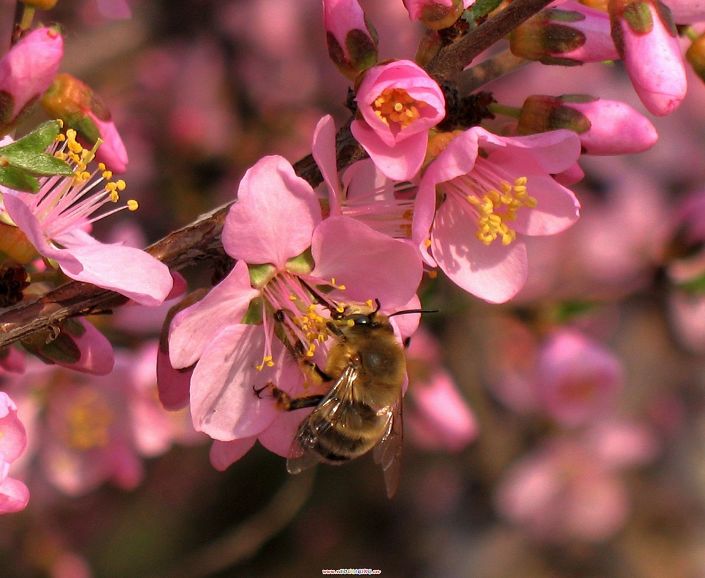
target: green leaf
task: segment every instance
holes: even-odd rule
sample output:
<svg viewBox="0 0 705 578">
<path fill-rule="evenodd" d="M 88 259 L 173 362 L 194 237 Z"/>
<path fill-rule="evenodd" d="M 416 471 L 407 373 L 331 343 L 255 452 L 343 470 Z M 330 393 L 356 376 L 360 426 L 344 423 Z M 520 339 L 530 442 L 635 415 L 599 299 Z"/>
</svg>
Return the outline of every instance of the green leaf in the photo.
<svg viewBox="0 0 705 578">
<path fill-rule="evenodd" d="M 36 193 L 39 189 L 39 183 L 36 178 L 22 169 L 11 166 L 0 167 L 0 184 L 15 190 Z"/>
<path fill-rule="evenodd" d="M 69 176 L 73 174 L 72 167 L 65 162 L 47 153 L 31 153 L 27 154 L 19 154 L 11 159 L 7 159 L 10 165 L 40 176 L 57 175 Z"/>
<path fill-rule="evenodd" d="M 705 292 L 705 275 L 702 275 L 681 283 L 677 285 L 680 289 L 692 294 L 701 295 Z"/>
<path fill-rule="evenodd" d="M 21 138 L 10 144 L 0 148 L 0 155 L 10 158 L 19 152 L 27 153 L 30 152 L 36 153 L 45 151 L 54 141 L 60 131 L 60 123 L 55 120 L 44 123 L 31 132 Z"/>
</svg>

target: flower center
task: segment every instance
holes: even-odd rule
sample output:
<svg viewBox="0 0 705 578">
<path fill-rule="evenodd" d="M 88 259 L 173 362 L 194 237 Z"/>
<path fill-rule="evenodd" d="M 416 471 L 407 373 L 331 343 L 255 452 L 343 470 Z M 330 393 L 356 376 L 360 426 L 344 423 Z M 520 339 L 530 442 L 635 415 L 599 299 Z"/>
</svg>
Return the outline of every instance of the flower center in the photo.
<svg viewBox="0 0 705 578">
<path fill-rule="evenodd" d="M 421 116 L 420 110 L 427 105 L 425 102 L 416 100 L 408 94 L 406 90 L 398 88 L 387 88 L 374 100 L 372 107 L 375 113 L 386 125 L 398 128 L 404 128 L 416 120 Z"/>
<path fill-rule="evenodd" d="M 487 246 L 499 239 L 503 245 L 510 245 L 516 238 L 516 232 L 510 225 L 516 220 L 518 211 L 523 208 L 531 209 L 537 207 L 537 200 L 528 194 L 527 185 L 528 179 L 524 176 L 514 177 L 496 165 L 479 156 L 472 171 L 445 184 L 441 189 L 446 193 L 462 197 L 469 205 L 477 221 L 476 238 Z"/>
<path fill-rule="evenodd" d="M 85 389 L 78 394 L 68 411 L 66 417 L 66 437 L 68 445 L 74 449 L 83 451 L 106 446 L 110 440 L 110 426 L 114 420 L 114 416 L 106 400 L 93 390 Z"/>
<path fill-rule="evenodd" d="M 98 145 L 93 150 L 84 149 L 76 139 L 76 130 L 68 129 L 65 134 L 59 134 L 57 138 L 58 148 L 53 154 L 73 167 L 73 175 L 68 177 L 54 176 L 45 179 L 38 193 L 32 196 L 30 208 L 42 225 L 48 238 L 53 239 L 78 227 L 82 227 L 125 209 L 136 211 L 139 204 L 134 200 L 129 200 L 123 205 L 98 215 L 94 214 L 106 203 L 117 203 L 126 186 L 122 179 L 112 181 L 112 174 L 103 163 L 99 163 L 95 169 L 88 170 Z"/>
</svg>

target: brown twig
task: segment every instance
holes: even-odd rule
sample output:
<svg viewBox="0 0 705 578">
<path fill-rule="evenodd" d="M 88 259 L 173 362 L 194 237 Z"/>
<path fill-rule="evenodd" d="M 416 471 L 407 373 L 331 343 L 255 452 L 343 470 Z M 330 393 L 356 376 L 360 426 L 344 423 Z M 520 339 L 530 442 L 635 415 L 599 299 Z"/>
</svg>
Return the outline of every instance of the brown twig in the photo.
<svg viewBox="0 0 705 578">
<path fill-rule="evenodd" d="M 119 294 L 84 283 L 71 282 L 49 292 L 34 302 L 19 304 L 4 311 L 0 316 L 0 349 L 38 332 L 47 332 L 69 318 L 109 309 L 124 304 L 127 300 Z M 547 5 L 552 0 L 516 0 L 455 43 L 443 48 L 428 66 L 428 72 L 433 76 L 454 79 L 458 78 L 463 69 L 479 54 L 504 36 L 515 27 Z M 229 205 L 226 205 L 184 227 L 173 232 L 148 247 L 147 251 L 163 262 L 173 270 L 179 270 L 200 261 L 213 260 L 222 256 L 220 236 Z M 337 151 L 338 165 L 341 169 L 364 157 L 364 151 L 354 142 L 347 123 L 337 134 Z M 323 179 L 312 157 L 308 155 L 293 165 L 298 175 L 305 179 L 313 186 L 317 186 Z"/>
</svg>

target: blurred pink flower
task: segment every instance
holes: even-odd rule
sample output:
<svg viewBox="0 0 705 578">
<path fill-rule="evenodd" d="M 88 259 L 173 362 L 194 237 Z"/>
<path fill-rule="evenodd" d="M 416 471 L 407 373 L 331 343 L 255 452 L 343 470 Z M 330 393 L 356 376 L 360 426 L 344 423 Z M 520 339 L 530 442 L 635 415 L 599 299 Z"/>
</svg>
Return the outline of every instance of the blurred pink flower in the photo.
<svg viewBox="0 0 705 578">
<path fill-rule="evenodd" d="M 551 335 L 541 348 L 537 359 L 536 378 L 536 386 L 542 409 L 549 415 L 563 425 L 572 427 L 583 425 L 604 415 L 611 410 L 623 385 L 622 367 L 617 357 L 606 348 L 574 330 L 562 329 Z"/>
<path fill-rule="evenodd" d="M 25 509 L 29 500 L 29 491 L 23 482 L 8 476 L 11 464 L 16 461 L 25 450 L 27 443 L 27 438 L 25 429 L 17 414 L 17 407 L 11 398 L 4 392 L 0 392 L 0 514 L 12 513 Z"/>
<path fill-rule="evenodd" d="M 419 329 L 414 335 L 407 356 L 407 365 L 409 373 L 409 394 L 404 412 L 404 420 L 414 442 L 421 448 L 455 452 L 461 450 L 474 440 L 478 433 L 478 425 L 472 411 L 459 392 L 450 374 L 442 368 L 438 344 L 429 333 Z"/>
<path fill-rule="evenodd" d="M 553 235 L 567 229 L 579 218 L 579 202 L 571 191 L 556 182 L 550 175 L 566 170 L 575 163 L 580 153 L 580 144 L 577 135 L 571 131 L 561 130 L 522 137 L 499 137 L 479 127 L 474 127 L 455 137 L 428 167 L 421 180 L 413 220 L 413 238 L 420 246 L 430 264 L 437 264 L 451 280 L 467 291 L 488 301 L 497 303 L 509 300 L 520 290 L 526 280 L 528 264 L 525 244 L 518 235 Z M 436 210 L 438 194 L 443 201 Z"/>
<path fill-rule="evenodd" d="M 644 105 L 652 114 L 661 116 L 670 114 L 678 107 L 686 94 L 687 86 L 684 62 L 676 30 L 672 20 L 669 8 L 659 0 L 610 0 L 608 5 L 610 16 L 613 40 L 622 58 L 635 90 Z"/>
<path fill-rule="evenodd" d="M 533 537 L 539 540 L 557 543 L 573 540 L 600 541 L 607 539 L 620 529 L 625 522 L 629 507 L 627 492 L 620 478 L 596 456 L 577 443 L 566 439 L 551 441 L 520 460 L 509 469 L 501 481 L 496 494 L 496 505 L 500 513 L 514 523 L 524 528 Z"/>
<path fill-rule="evenodd" d="M 0 61 L 0 93 L 3 97 L 0 106 L 0 132 L 5 133 L 26 107 L 34 102 L 49 86 L 57 73 L 63 54 L 63 37 L 56 28 L 40 27 L 28 33 L 20 39 Z"/>
<path fill-rule="evenodd" d="M 80 157 L 73 150 L 70 163 L 77 169 L 72 177 L 55 176 L 42 178 L 40 192 L 33 194 L 3 189 L 5 209 L 14 222 L 25 234 L 41 255 L 56 261 L 63 272 L 70 278 L 115 291 L 143 305 L 159 305 L 168 295 L 174 285 L 168 268 L 156 259 L 142 250 L 117 244 L 103 244 L 84 231 L 89 224 L 125 208 L 137 208 L 133 201 L 95 217 L 95 212 L 106 204 L 117 201 L 119 193 L 125 186 L 123 181 L 109 182 L 111 173 L 100 167 L 92 173 L 87 173 L 85 165 L 89 159 Z M 66 134 L 69 145 L 87 153 L 75 140 L 75 134 L 70 129 Z"/>
<path fill-rule="evenodd" d="M 425 71 L 411 61 L 401 60 L 376 66 L 367 70 L 356 92 L 356 100 L 361 118 L 356 118 L 351 125 L 352 134 L 368 153 L 377 166 L 387 177 L 397 180 L 410 180 L 420 169 L 426 153 L 429 131 L 445 117 L 445 99 L 439 86 Z"/>
</svg>

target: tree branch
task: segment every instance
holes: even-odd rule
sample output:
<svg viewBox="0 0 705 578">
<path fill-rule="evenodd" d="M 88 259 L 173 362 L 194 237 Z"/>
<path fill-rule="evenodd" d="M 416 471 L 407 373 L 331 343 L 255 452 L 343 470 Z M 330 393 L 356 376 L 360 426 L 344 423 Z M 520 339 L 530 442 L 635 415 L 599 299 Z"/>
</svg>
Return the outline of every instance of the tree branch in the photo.
<svg viewBox="0 0 705 578">
<path fill-rule="evenodd" d="M 23 302 L 0 313 L 0 349 L 36 333 L 46 332 L 50 336 L 51 330 L 69 318 L 111 309 L 126 303 L 126 298 L 116 293 L 87 284 L 74 281 L 52 290 L 33 302 Z M 443 48 L 427 67 L 430 75 L 450 79 L 456 79 L 465 67 L 478 55 L 506 35 L 514 28 L 547 5 L 552 0 L 515 0 L 504 9 L 489 19 L 455 43 Z M 173 270 L 179 270 L 202 261 L 215 260 L 223 255 L 220 236 L 230 203 L 198 218 L 192 223 L 167 235 L 147 248 L 148 252 L 163 262 Z M 354 140 L 350 132 L 348 123 L 338 131 L 336 142 L 338 166 L 341 170 L 366 155 Z M 294 164 L 295 172 L 315 187 L 323 180 L 311 154 Z"/>
</svg>

